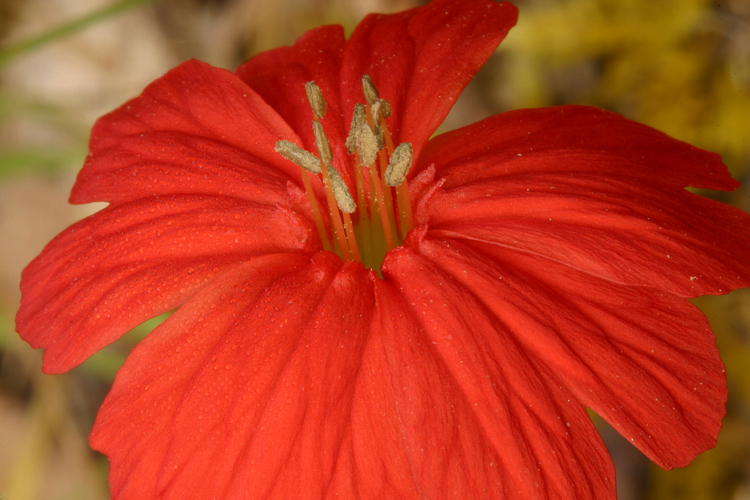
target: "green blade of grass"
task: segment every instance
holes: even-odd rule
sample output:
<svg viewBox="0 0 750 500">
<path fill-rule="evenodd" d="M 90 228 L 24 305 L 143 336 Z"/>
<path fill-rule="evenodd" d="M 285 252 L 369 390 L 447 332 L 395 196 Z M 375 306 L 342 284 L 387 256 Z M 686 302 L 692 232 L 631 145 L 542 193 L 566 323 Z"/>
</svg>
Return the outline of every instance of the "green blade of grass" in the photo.
<svg viewBox="0 0 750 500">
<path fill-rule="evenodd" d="M 150 3 L 154 3 L 160 0 L 122 0 L 67 23 L 35 37 L 13 44 L 0 50 L 0 69 L 15 58 L 27 52 L 41 47 L 55 40 L 76 32 L 90 25 L 126 10 Z"/>
</svg>

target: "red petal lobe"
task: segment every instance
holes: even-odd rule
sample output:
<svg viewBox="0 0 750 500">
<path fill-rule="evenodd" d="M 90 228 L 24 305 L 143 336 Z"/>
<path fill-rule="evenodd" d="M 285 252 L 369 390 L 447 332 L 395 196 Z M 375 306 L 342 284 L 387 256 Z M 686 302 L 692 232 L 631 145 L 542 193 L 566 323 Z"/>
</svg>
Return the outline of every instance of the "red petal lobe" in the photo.
<svg viewBox="0 0 750 500">
<path fill-rule="evenodd" d="M 305 91 L 305 82 L 314 81 L 319 86 L 328 105 L 327 113 L 322 121 L 327 135 L 336 153 L 335 146 L 343 146 L 346 135 L 344 128 L 349 126 L 339 107 L 339 76 L 344 43 L 344 35 L 343 28 L 337 24 L 318 28 L 307 32 L 298 39 L 294 46 L 278 48 L 259 54 L 237 68 L 236 73 L 244 82 L 252 88 L 284 118 L 301 138 L 306 149 L 317 154 L 312 127 L 313 116 Z"/>
<path fill-rule="evenodd" d="M 686 465 L 699 453 L 715 445 L 726 400 L 726 380 L 713 335 L 703 314 L 682 298 L 646 287 L 628 287 L 597 279 L 559 264 L 491 245 L 466 244 L 455 240 L 447 242 L 424 239 L 420 248 L 431 261 L 450 274 L 482 302 L 498 323 L 509 329 L 524 353 L 554 373 L 575 398 L 601 415 L 659 465 L 669 468 Z"/>
<path fill-rule="evenodd" d="M 17 330 L 33 348 L 45 347 L 44 368 L 47 373 L 60 373 L 80 364 L 89 356 L 144 321 L 176 307 L 222 272 L 258 255 L 288 251 L 311 253 L 317 249 L 317 238 L 307 239 L 314 230 L 309 222 L 273 207 L 255 205 L 238 199 L 185 196 L 166 199 L 155 198 L 107 208 L 69 228 L 54 239 L 24 271 L 21 284 L 22 302 L 17 317 Z"/>
<path fill-rule="evenodd" d="M 359 24 L 346 44 L 341 76 L 342 86 L 342 106 L 345 120 L 350 119 L 356 102 L 364 102 L 360 78 L 369 73 L 377 87 L 381 97 L 390 101 L 394 113 L 388 121 L 396 142 L 411 142 L 414 148 L 414 157 L 418 158 L 424 144 L 443 121 L 461 92 L 517 21 L 517 8 L 510 3 L 491 0 L 435 0 L 422 7 L 389 15 L 371 14 Z"/>
<path fill-rule="evenodd" d="M 435 162 L 438 177 L 445 178 L 447 188 L 497 177 L 535 173 L 593 174 L 680 187 L 690 186 L 718 190 L 734 190 L 739 184 L 729 174 L 718 154 L 705 151 L 670 137 L 655 129 L 627 119 L 615 113 L 592 107 L 572 105 L 547 108 L 515 110 L 499 114 L 465 127 L 437 136 L 431 141 L 419 161 L 418 172 Z"/>
<path fill-rule="evenodd" d="M 533 110 L 503 114 L 431 141 L 421 160 L 423 166 L 433 160 L 443 188 L 429 190 L 430 198 L 417 205 L 416 219 L 429 225 L 434 236 L 479 241 L 526 252 L 617 283 L 655 287 L 690 298 L 707 293 L 719 294 L 750 285 L 750 235 L 747 231 L 750 216 L 740 210 L 690 193 L 683 188 L 689 184 L 729 190 L 737 186 L 716 154 L 705 152 L 614 114 L 591 108 L 571 107 L 558 112 L 554 110 Z M 592 132 L 583 134 L 586 124 Z M 545 118 L 556 128 L 549 129 Z"/>
<path fill-rule="evenodd" d="M 405 439 L 422 444 L 428 439 L 437 439 L 444 447 L 443 457 L 466 466 L 460 474 L 446 476 L 476 479 L 487 492 L 468 490 L 469 498 L 516 498 L 531 499 L 554 498 L 599 499 L 614 498 L 614 470 L 606 450 L 582 405 L 573 399 L 552 370 L 538 363 L 521 348 L 512 331 L 496 319 L 471 289 L 465 287 L 445 272 L 407 246 L 390 253 L 384 265 L 384 274 L 399 287 L 426 337 L 423 349 L 435 357 L 445 382 L 432 391 L 443 392 L 450 403 L 450 410 L 443 425 L 428 427 L 406 426 Z M 406 409 L 400 408 L 408 422 L 412 409 L 407 398 Z M 418 464 L 423 460 L 416 452 L 411 458 Z M 447 494 L 437 492 L 435 498 L 448 498 Z M 438 407 L 433 415 L 445 414 Z M 444 467 L 439 472 L 450 472 L 450 468 Z M 433 413 L 423 409 L 416 414 Z"/>
<path fill-rule="evenodd" d="M 90 141 L 90 153 L 71 194 L 71 203 L 106 201 L 116 203 L 157 195 L 206 193 L 240 197 L 251 201 L 273 203 L 285 197 L 287 180 L 292 179 L 299 183 L 299 168 L 279 156 L 273 149 L 279 139 L 298 141 L 297 137 L 281 117 L 252 90 L 231 73 L 197 61 L 187 61 L 148 86 L 140 96 L 98 120 L 93 129 Z"/>
<path fill-rule="evenodd" d="M 100 412 L 91 436 L 92 446 L 110 456 L 112 495 L 119 500 L 204 498 L 326 499 L 329 491 L 347 491 L 352 498 L 351 476 L 337 472 L 343 467 L 351 467 L 351 407 L 372 305 L 372 274 L 359 265 L 343 265 L 333 254 L 320 254 L 312 259 L 287 255 L 262 257 L 226 274 L 188 302 L 136 348 L 126 362 Z M 362 314 L 349 314 L 352 308 Z"/>
</svg>

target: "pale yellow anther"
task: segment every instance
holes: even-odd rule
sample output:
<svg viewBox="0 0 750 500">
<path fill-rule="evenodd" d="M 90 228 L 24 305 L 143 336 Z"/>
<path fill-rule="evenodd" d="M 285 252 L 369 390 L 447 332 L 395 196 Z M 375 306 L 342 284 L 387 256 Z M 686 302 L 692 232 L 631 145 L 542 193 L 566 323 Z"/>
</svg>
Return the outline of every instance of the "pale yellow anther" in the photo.
<svg viewBox="0 0 750 500">
<path fill-rule="evenodd" d="M 314 115 L 319 121 L 326 115 L 327 105 L 320 89 L 314 81 L 310 81 L 305 84 L 305 89 L 309 103 L 312 109 Z"/>
<path fill-rule="evenodd" d="M 390 105 L 388 101 L 384 99 L 377 99 L 371 106 L 371 112 L 374 122 L 378 123 L 381 118 L 387 118 L 391 115 L 392 111 Z"/>
<path fill-rule="evenodd" d="M 316 156 L 293 143 L 285 140 L 279 140 L 275 146 L 275 151 L 285 158 L 291 161 L 297 165 L 315 174 L 321 173 L 320 161 Z"/>
<path fill-rule="evenodd" d="M 377 144 L 378 150 L 379 151 L 383 149 L 385 145 L 384 133 L 381 127 L 375 124 L 373 124 L 373 128 L 372 129 L 375 136 L 377 140 Z"/>
<path fill-rule="evenodd" d="M 405 180 L 412 163 L 413 149 L 411 144 L 405 142 L 400 144 L 395 149 L 391 157 L 387 168 L 384 175 L 385 183 L 389 186 L 394 187 L 399 185 Z"/>
<path fill-rule="evenodd" d="M 362 78 L 363 90 L 366 100 L 367 104 L 371 106 L 379 99 L 379 95 L 378 91 L 369 75 L 364 75 Z"/>
<path fill-rule="evenodd" d="M 381 100 L 377 99 L 371 106 L 371 115 L 374 123 L 378 123 L 379 122 L 381 106 L 382 106 L 381 101 Z"/>
<path fill-rule="evenodd" d="M 357 137 L 362 125 L 366 120 L 366 111 L 364 106 L 360 103 L 356 103 L 354 108 L 350 131 L 345 144 L 349 154 L 355 154 L 357 143 Z"/>
<path fill-rule="evenodd" d="M 381 118 L 386 118 L 390 117 L 392 113 L 392 109 L 390 104 L 388 100 L 383 99 L 379 99 L 380 107 L 379 113 Z"/>
<path fill-rule="evenodd" d="M 383 100 L 378 99 L 372 104 L 371 109 L 371 114 L 373 121 L 373 131 L 378 141 L 378 147 L 380 151 L 384 146 L 384 137 L 383 132 L 380 126 L 380 113 L 382 109 L 382 104 Z"/>
<path fill-rule="evenodd" d="M 363 123 L 360 128 L 359 132 L 356 139 L 356 148 L 360 158 L 360 163 L 364 166 L 371 166 L 375 161 L 379 151 L 378 142 L 377 138 L 367 123 Z"/>
<path fill-rule="evenodd" d="M 349 214 L 356 211 L 356 205 L 346 185 L 336 169 L 332 165 L 327 165 L 327 171 L 333 193 L 336 203 L 341 211 Z"/>
<path fill-rule="evenodd" d="M 325 164 L 332 164 L 332 153 L 331 148 L 324 131 L 322 124 L 318 121 L 313 121 L 313 128 L 317 150 L 321 161 Z"/>
</svg>

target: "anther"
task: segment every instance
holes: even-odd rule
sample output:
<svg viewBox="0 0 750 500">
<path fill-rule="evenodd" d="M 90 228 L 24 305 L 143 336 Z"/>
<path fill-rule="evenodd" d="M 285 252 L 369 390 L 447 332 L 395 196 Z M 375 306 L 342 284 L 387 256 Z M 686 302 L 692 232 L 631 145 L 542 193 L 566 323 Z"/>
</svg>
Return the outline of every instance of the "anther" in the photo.
<svg viewBox="0 0 750 500">
<path fill-rule="evenodd" d="M 370 127 L 365 123 L 363 123 L 358 131 L 356 145 L 360 159 L 360 163 L 364 166 L 370 166 L 376 161 L 379 150 L 377 138 Z"/>
<path fill-rule="evenodd" d="M 381 118 L 386 118 L 390 117 L 392 113 L 392 109 L 390 104 L 387 100 L 383 99 L 379 99 L 380 107 L 379 113 Z"/>
<path fill-rule="evenodd" d="M 310 81 L 305 84 L 305 89 L 309 103 L 312 109 L 314 115 L 319 121 L 326 115 L 327 105 L 320 89 L 314 81 Z"/>
<path fill-rule="evenodd" d="M 382 104 L 381 105 L 381 100 L 377 99 L 371 106 L 371 113 L 373 121 L 373 123 L 379 123 L 380 113 L 381 108 Z"/>
<path fill-rule="evenodd" d="M 334 197 L 338 206 L 341 211 L 349 214 L 354 212 L 356 209 L 356 205 L 346 185 L 336 169 L 332 165 L 327 165 L 327 170 L 331 185 Z"/>
<path fill-rule="evenodd" d="M 390 105 L 388 101 L 384 99 L 377 99 L 371 106 L 371 112 L 373 119 L 373 123 L 379 123 L 381 118 L 387 118 L 391 115 L 392 111 Z"/>
<path fill-rule="evenodd" d="M 313 122 L 313 128 L 317 150 L 321 161 L 327 165 L 331 164 L 333 159 L 331 148 L 324 131 L 321 123 L 317 120 Z"/>
<path fill-rule="evenodd" d="M 284 140 L 279 140 L 275 146 L 275 151 L 285 158 L 291 161 L 297 165 L 315 174 L 321 173 L 320 161 L 316 156 L 301 148 L 292 142 Z"/>
<path fill-rule="evenodd" d="M 350 131 L 345 144 L 349 154 L 354 154 L 357 149 L 357 135 L 366 119 L 366 111 L 364 106 L 360 103 L 356 103 L 354 108 Z"/>
<path fill-rule="evenodd" d="M 378 149 L 382 150 L 385 144 L 384 141 L 384 136 L 382 128 L 380 126 L 380 121 L 381 113 L 383 110 L 383 106 L 384 100 L 378 99 L 371 105 L 372 127 L 373 131 L 378 141 Z"/>
<path fill-rule="evenodd" d="M 366 74 L 362 77 L 363 91 L 367 104 L 371 106 L 379 99 L 379 95 L 378 91 L 373 82 L 370 76 Z"/>
<path fill-rule="evenodd" d="M 399 185 L 405 180 L 412 163 L 413 148 L 411 144 L 405 142 L 400 144 L 395 149 L 391 157 L 384 176 L 385 182 L 388 186 L 394 187 Z"/>
<path fill-rule="evenodd" d="M 377 145 L 378 151 L 382 150 L 385 145 L 384 133 L 381 127 L 374 123 L 372 128 L 374 136 L 377 140 Z"/>
</svg>

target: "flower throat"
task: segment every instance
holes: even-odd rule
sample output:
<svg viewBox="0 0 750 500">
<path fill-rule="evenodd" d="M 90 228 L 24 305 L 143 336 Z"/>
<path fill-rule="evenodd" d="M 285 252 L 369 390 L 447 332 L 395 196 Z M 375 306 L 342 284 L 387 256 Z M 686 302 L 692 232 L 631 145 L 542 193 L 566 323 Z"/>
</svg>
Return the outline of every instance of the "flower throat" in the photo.
<svg viewBox="0 0 750 500">
<path fill-rule="evenodd" d="M 386 252 L 400 245 L 413 225 L 411 206 L 406 178 L 412 163 L 412 144 L 402 143 L 395 147 L 385 119 L 391 115 L 390 102 L 380 98 L 377 90 L 370 77 L 366 74 L 362 79 L 366 104 L 356 103 L 354 110 L 350 131 L 346 141 L 347 152 L 354 157 L 357 202 L 353 197 L 337 170 L 332 166 L 333 155 L 321 121 L 328 107 L 319 87 L 312 81 L 305 84 L 307 97 L 313 112 L 313 129 L 318 157 L 287 140 L 278 141 L 274 150 L 303 169 L 302 178 L 317 230 L 325 250 L 334 251 L 344 260 L 354 260 L 379 272 Z M 320 175 L 325 192 L 332 233 L 330 237 L 312 186 L 312 177 Z"/>
</svg>

